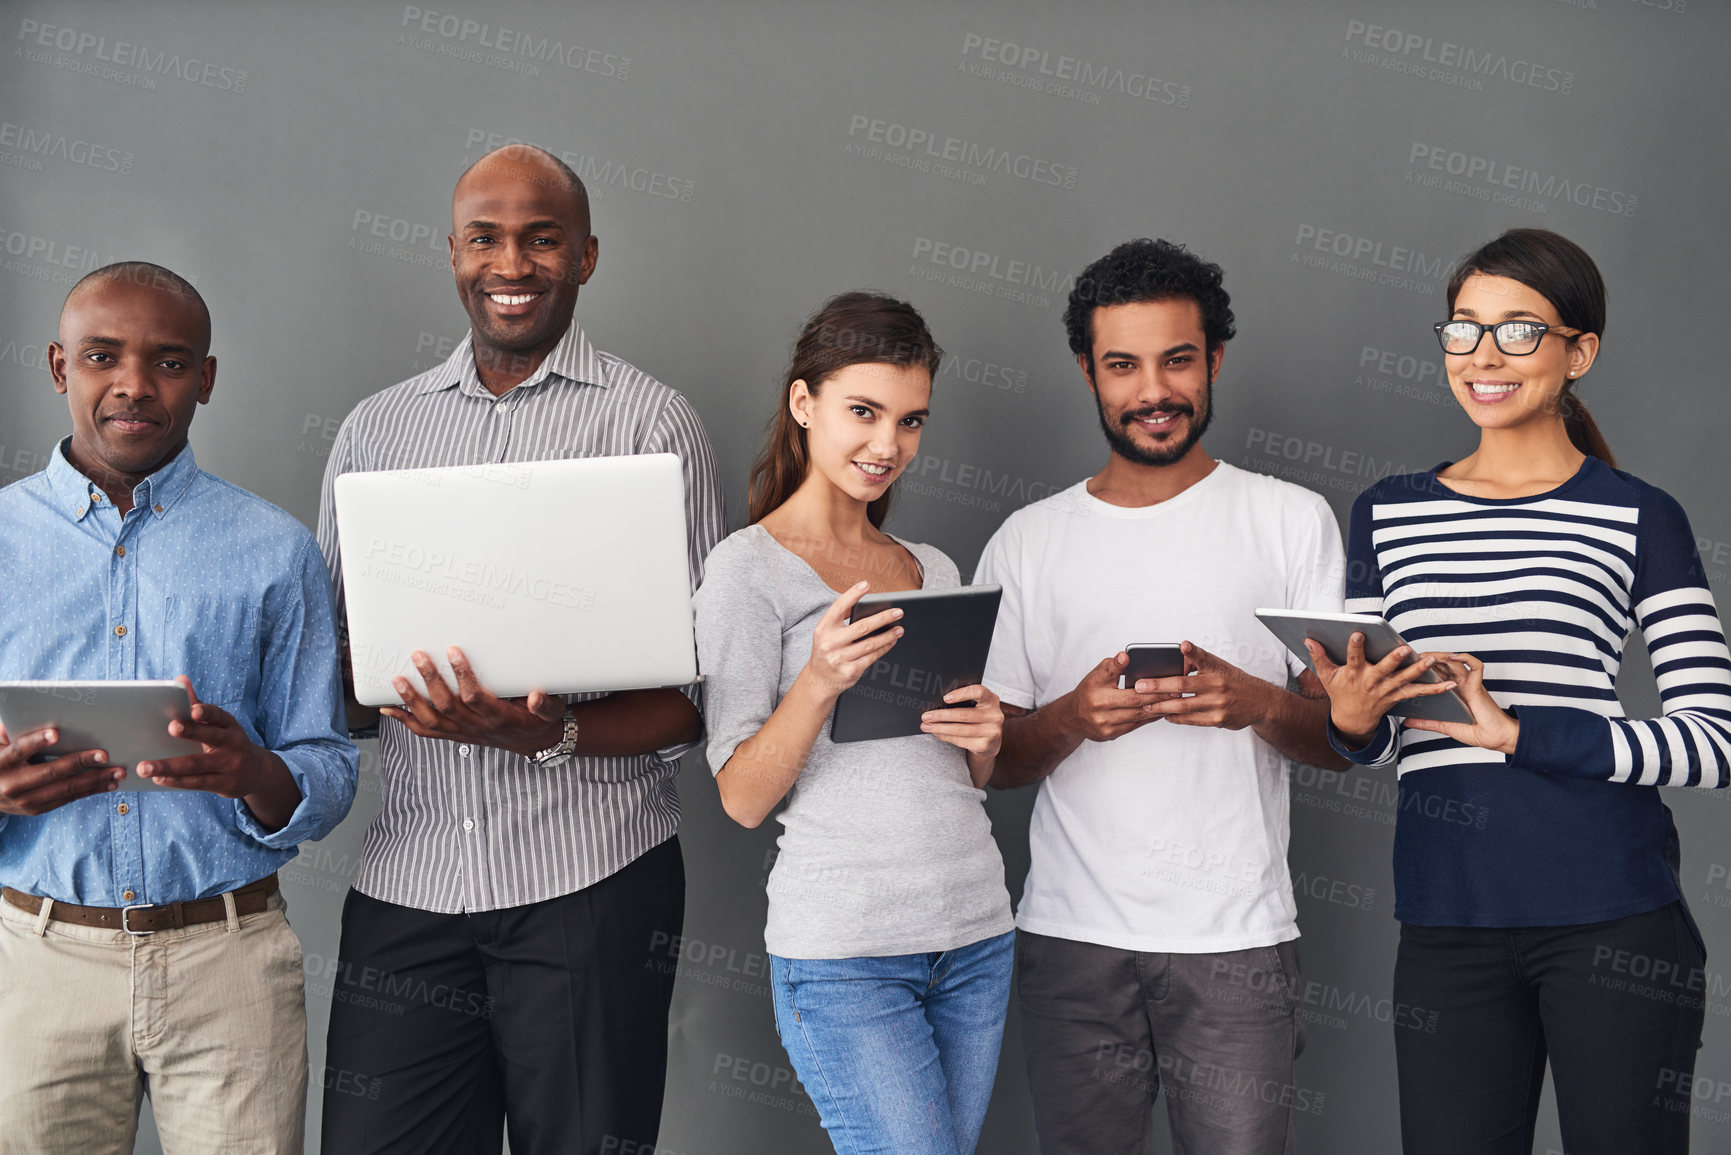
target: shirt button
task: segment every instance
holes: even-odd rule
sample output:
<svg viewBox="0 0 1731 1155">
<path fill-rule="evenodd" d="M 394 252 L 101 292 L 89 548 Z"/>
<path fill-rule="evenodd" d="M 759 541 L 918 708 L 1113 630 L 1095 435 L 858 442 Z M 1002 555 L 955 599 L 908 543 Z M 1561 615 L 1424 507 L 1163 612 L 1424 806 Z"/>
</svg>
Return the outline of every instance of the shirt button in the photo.
<svg viewBox="0 0 1731 1155">
<path fill-rule="evenodd" d="M 130 889 L 123 891 L 122 897 L 124 901 L 130 902 L 134 900 L 136 896 L 134 891 Z"/>
<path fill-rule="evenodd" d="M 118 545 L 115 552 L 118 556 L 123 557 L 126 555 L 126 549 L 124 545 Z"/>
<path fill-rule="evenodd" d="M 102 495 L 99 493 L 95 493 L 90 496 L 93 503 L 100 503 L 102 500 Z"/>
<path fill-rule="evenodd" d="M 462 824 L 463 829 L 466 831 L 472 831 L 475 824 L 473 818 L 464 818 Z"/>
<path fill-rule="evenodd" d="M 155 513 L 161 514 L 163 512 L 163 508 L 160 504 L 156 504 L 152 506 Z"/>
<path fill-rule="evenodd" d="M 117 806 L 117 813 L 123 816 L 128 814 L 130 810 L 129 805 L 123 802 Z"/>
<path fill-rule="evenodd" d="M 471 746 L 467 744 L 459 745 L 459 754 L 464 757 L 470 756 L 471 752 Z"/>
<path fill-rule="evenodd" d="M 125 625 L 117 625 L 114 630 L 115 635 L 118 637 L 124 637 L 127 632 Z"/>
</svg>

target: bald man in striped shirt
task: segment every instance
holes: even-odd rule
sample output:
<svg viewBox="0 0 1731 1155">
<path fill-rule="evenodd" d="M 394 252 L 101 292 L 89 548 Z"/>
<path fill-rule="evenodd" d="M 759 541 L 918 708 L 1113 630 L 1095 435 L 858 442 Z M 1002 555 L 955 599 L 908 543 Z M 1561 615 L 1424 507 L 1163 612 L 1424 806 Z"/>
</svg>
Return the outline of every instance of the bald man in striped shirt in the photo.
<svg viewBox="0 0 1731 1155">
<path fill-rule="evenodd" d="M 678 841 L 677 759 L 702 736 L 696 687 L 502 700 L 478 685 L 460 655 L 453 654 L 454 688 L 422 654 L 415 657 L 429 693 L 402 686 L 404 703 L 378 718 L 384 806 L 367 831 L 360 874 L 347 898 L 328 1040 L 322 1137 L 324 1152 L 499 1152 L 504 1129 L 514 1154 L 654 1148 L 664 1085 L 672 969 L 653 964 L 652 944 L 680 934 L 685 879 Z M 599 256 L 583 183 L 562 161 L 533 146 L 512 145 L 483 156 L 457 183 L 449 244 L 457 288 L 471 322 L 470 334 L 442 365 L 363 400 L 346 419 L 332 447 L 322 494 L 318 537 L 342 596 L 332 482 L 344 472 L 672 451 L 684 462 L 691 585 L 725 526 L 712 450 L 694 410 L 680 394 L 591 344 L 572 314 Z M 549 510 L 547 533 L 559 533 L 557 510 Z"/>
</svg>

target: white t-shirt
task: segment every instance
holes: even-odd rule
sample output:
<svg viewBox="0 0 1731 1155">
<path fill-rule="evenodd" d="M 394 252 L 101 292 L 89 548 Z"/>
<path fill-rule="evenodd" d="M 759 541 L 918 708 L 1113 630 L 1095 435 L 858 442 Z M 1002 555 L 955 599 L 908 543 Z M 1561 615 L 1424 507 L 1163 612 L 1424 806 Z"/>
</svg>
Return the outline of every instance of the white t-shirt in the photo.
<svg viewBox="0 0 1731 1155">
<path fill-rule="evenodd" d="M 1005 591 L 984 682 L 1008 704 L 1037 709 L 1071 691 L 1088 671 L 1129 643 L 1190 641 L 1248 673 L 1282 686 L 1304 667 L 1252 614 L 1259 607 L 1341 611 L 1344 557 L 1338 525 L 1325 500 L 1304 488 L 1221 463 L 1208 476 L 1170 500 L 1138 509 L 1115 506 L 1094 498 L 1083 482 L 1012 514 L 985 547 L 974 581 L 1000 583 Z M 1288 868 L 1289 790 L 1286 759 L 1252 731 L 1178 725 L 1161 719 L 1104 744 L 1087 740 L 1041 783 L 1030 826 L 1031 866 L 1015 922 L 1029 932 L 1147 952 L 1213 953 L 1270 945 L 1298 937 Z"/>
</svg>

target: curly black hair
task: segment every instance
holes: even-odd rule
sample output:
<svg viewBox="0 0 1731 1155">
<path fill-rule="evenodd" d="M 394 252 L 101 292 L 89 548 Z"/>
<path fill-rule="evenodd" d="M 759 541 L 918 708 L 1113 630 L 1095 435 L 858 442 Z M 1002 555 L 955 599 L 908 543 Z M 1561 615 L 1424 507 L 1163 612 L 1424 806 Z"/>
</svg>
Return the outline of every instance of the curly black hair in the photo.
<svg viewBox="0 0 1731 1155">
<path fill-rule="evenodd" d="M 1219 266 L 1201 259 L 1179 243 L 1143 238 L 1122 243 L 1083 270 L 1070 293 L 1063 318 L 1072 352 L 1086 360 L 1091 377 L 1093 370 L 1092 345 L 1092 321 L 1095 308 L 1124 304 L 1179 299 L 1194 300 L 1201 311 L 1207 354 L 1235 336 L 1235 320 L 1228 293 L 1222 287 L 1223 272 Z"/>
</svg>

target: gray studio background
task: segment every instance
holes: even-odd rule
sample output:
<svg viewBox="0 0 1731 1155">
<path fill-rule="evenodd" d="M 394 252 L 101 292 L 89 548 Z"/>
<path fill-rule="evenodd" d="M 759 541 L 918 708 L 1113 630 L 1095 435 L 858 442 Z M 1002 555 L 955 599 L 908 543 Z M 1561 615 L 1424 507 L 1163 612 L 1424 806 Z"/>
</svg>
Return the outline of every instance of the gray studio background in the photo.
<svg viewBox="0 0 1731 1155">
<path fill-rule="evenodd" d="M 894 530 L 944 547 L 967 573 L 1003 516 L 1096 470 L 1104 454 L 1092 404 L 1067 354 L 1060 319 L 1069 277 L 1117 241 L 1144 234 L 1180 239 L 1225 267 L 1241 331 L 1226 357 L 1207 446 L 1217 458 L 1318 489 L 1344 520 L 1355 493 L 1384 472 L 1423 468 L 1470 451 L 1474 433 L 1447 393 L 1432 332 L 1454 257 L 1510 225 L 1550 226 L 1581 242 L 1604 268 L 1612 298 L 1604 352 L 1583 389 L 1624 466 L 1673 493 L 1688 510 L 1722 606 L 1731 606 L 1731 513 L 1724 498 L 1729 417 L 1723 366 L 1731 91 L 1723 67 L 1731 16 L 1708 0 L 1224 3 L 855 2 L 368 3 L 7 3 L 0 19 L 0 483 L 37 471 L 69 420 L 44 368 L 65 287 L 112 259 L 148 258 L 187 274 L 213 304 L 219 387 L 193 431 L 200 464 L 312 521 L 325 454 L 340 420 L 360 398 L 436 363 L 466 331 L 444 254 L 450 189 L 466 162 L 514 137 L 559 151 L 590 181 L 601 262 L 577 309 L 592 338 L 690 396 L 717 447 L 734 527 L 743 516 L 745 474 L 798 324 L 829 293 L 871 286 L 913 299 L 949 352 L 918 463 L 899 484 Z M 761 933 L 776 824 L 749 832 L 726 821 L 700 754 L 681 776 L 689 895 L 683 943 L 665 945 L 679 971 L 661 1155 L 755 1155 L 829 1150 L 773 1032 Z M 1391 1012 L 1393 782 L 1293 767 L 1291 863 L 1299 890 L 1310 1045 L 1299 1066 L 1305 1151 L 1380 1154 L 1398 1150 Z M 1697 1151 L 1731 1150 L 1731 794 L 1673 791 L 1686 893 L 1709 942 L 1708 1020 L 1694 1103 Z M 305 951 L 315 1126 L 339 914 L 380 789 L 370 742 L 354 814 L 284 874 Z M 982 1152 L 1034 1151 L 1014 1014 Z M 988 798 L 1014 894 L 1025 872 L 1030 790 Z M 1147 604 L 1125 607 L 1126 637 L 1162 637 L 1159 574 L 1149 573 Z M 1637 643 L 1624 690 L 1632 713 L 1656 703 Z M 1538 1150 L 1560 1148 L 1547 1102 Z M 158 1150 L 148 1122 L 137 1149 Z"/>
</svg>

